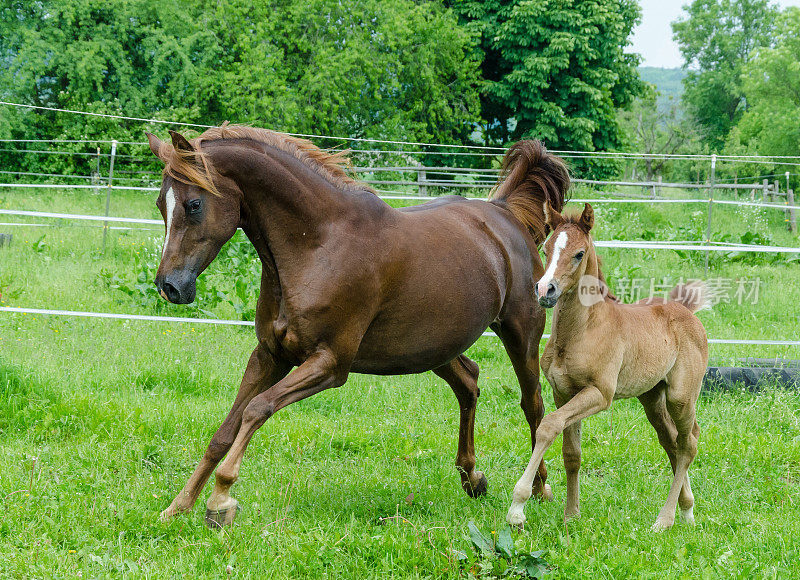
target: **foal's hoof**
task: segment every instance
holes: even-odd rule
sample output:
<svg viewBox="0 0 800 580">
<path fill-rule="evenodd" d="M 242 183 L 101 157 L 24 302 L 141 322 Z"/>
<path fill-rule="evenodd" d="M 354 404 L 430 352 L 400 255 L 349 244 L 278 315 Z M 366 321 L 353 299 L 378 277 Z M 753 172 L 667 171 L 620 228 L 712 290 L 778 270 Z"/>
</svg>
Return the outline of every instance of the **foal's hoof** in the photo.
<svg viewBox="0 0 800 580">
<path fill-rule="evenodd" d="M 212 529 L 218 530 L 232 525 L 235 519 L 237 514 L 241 509 L 235 499 L 235 503 L 228 507 L 217 510 L 206 509 L 205 522 L 208 527 Z"/>
<path fill-rule="evenodd" d="M 476 498 L 485 495 L 488 490 L 488 481 L 485 475 L 481 472 L 475 472 L 476 475 L 481 474 L 477 484 L 473 485 L 469 480 L 462 483 L 462 485 L 468 495 L 472 498 Z"/>
<path fill-rule="evenodd" d="M 526 521 L 526 518 L 522 510 L 516 510 L 512 507 L 509 511 L 506 518 L 507 523 L 512 527 L 520 531 L 524 529 L 524 525 Z"/>
<path fill-rule="evenodd" d="M 693 506 L 687 509 L 681 509 L 681 517 L 683 521 L 686 525 L 693 526 L 695 525 L 695 519 L 693 513 Z"/>
<path fill-rule="evenodd" d="M 660 516 L 652 526 L 651 529 L 654 532 L 659 533 L 663 532 L 673 526 L 674 520 L 668 522 L 667 518 L 661 518 Z"/>
<path fill-rule="evenodd" d="M 552 502 L 554 499 L 554 495 L 551 486 L 548 484 L 544 484 L 543 489 L 541 493 L 538 497 L 539 500 L 543 502 Z"/>
</svg>

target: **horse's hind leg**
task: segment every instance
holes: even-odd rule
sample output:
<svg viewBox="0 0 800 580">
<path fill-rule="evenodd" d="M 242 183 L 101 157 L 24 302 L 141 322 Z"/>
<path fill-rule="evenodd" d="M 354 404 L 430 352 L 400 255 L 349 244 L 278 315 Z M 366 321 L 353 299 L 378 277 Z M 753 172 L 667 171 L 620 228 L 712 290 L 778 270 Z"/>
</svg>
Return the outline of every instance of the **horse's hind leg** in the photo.
<svg viewBox="0 0 800 580">
<path fill-rule="evenodd" d="M 493 328 L 501 339 L 507 352 L 520 385 L 521 395 L 520 405 L 530 428 L 532 452 L 535 447 L 537 429 L 544 415 L 544 406 L 539 378 L 539 342 L 543 332 L 545 321 L 544 312 L 540 310 L 536 313 L 511 320 L 504 320 L 499 327 Z M 550 485 L 546 484 L 547 471 L 542 459 L 532 483 L 532 495 L 543 500 L 550 501 L 553 497 Z"/>
<path fill-rule="evenodd" d="M 691 371 L 681 369 L 673 371 L 672 376 L 668 377 L 668 385 L 666 389 L 666 409 L 677 431 L 674 477 L 666 502 L 653 526 L 653 531 L 661 531 L 670 527 L 674 523 L 675 513 L 679 497 L 687 480 L 688 468 L 696 456 L 699 433 L 699 427 L 696 421 L 696 413 L 695 406 L 702 379 L 702 374 L 698 377 L 693 377 Z"/>
<path fill-rule="evenodd" d="M 286 375 L 290 366 L 276 362 L 272 356 L 259 346 L 252 353 L 241 383 L 237 396 L 229 413 L 212 438 L 203 457 L 182 490 L 174 499 L 170 506 L 160 514 L 161 520 L 165 521 L 176 515 L 190 511 L 193 507 L 201 491 L 214 469 L 230 448 L 240 427 L 244 410 L 253 397 L 264 391 Z"/>
<path fill-rule="evenodd" d="M 655 388 L 639 397 L 649 421 L 656 431 L 659 442 L 668 455 L 673 473 L 675 473 L 677 457 L 677 429 L 667 410 L 666 401 L 665 383 L 661 383 Z M 694 524 L 693 508 L 694 498 L 691 489 L 688 473 L 687 474 L 678 499 L 678 504 L 681 509 L 681 514 L 684 521 L 689 524 Z M 696 435 L 699 436 L 699 426 L 695 423 Z"/>
<path fill-rule="evenodd" d="M 477 385 L 479 370 L 478 365 L 463 354 L 449 363 L 433 370 L 435 374 L 444 379 L 451 387 L 458 401 L 460 409 L 460 422 L 458 450 L 456 460 L 456 466 L 460 473 L 462 487 L 470 497 L 477 497 L 486 493 L 488 486 L 487 479 L 483 473 L 475 470 L 476 460 L 474 446 L 474 425 L 476 406 L 479 395 L 479 389 Z"/>
</svg>

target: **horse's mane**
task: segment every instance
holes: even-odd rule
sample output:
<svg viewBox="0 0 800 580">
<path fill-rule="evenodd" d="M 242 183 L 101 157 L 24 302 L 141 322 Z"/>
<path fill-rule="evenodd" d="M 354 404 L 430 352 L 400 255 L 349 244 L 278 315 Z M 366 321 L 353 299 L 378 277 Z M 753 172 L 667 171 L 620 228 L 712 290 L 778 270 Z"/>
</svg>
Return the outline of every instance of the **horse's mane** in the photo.
<svg viewBox="0 0 800 580">
<path fill-rule="evenodd" d="M 549 231 L 544 214 L 543 204 L 547 203 L 557 211 L 561 211 L 570 185 L 569 173 L 564 161 L 548 152 L 540 140 L 523 140 L 512 145 L 504 157 L 497 185 L 490 195 L 490 202 L 506 207 L 532 234 L 537 245 L 543 243 Z"/>
<path fill-rule="evenodd" d="M 196 185 L 219 196 L 219 192 L 214 183 L 216 172 L 202 148 L 203 142 L 244 139 L 270 146 L 292 155 L 333 185 L 342 189 L 355 189 L 368 191 L 375 193 L 372 188 L 352 177 L 349 172 L 352 167 L 347 150 L 331 153 L 321 149 L 308 140 L 265 129 L 241 125 L 231 125 L 226 122 L 221 126 L 208 129 L 197 137 L 188 141 L 193 147 L 193 151 L 177 149 L 170 142 L 162 142 L 158 155 L 165 163 L 164 173 L 179 181 Z"/>
</svg>

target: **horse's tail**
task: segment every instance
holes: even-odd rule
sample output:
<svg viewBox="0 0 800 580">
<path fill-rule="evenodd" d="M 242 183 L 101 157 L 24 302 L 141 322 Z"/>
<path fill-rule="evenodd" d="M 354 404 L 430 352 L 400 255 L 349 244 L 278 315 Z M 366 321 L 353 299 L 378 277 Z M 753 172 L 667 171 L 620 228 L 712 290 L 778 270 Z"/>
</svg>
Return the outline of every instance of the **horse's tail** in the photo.
<svg viewBox="0 0 800 580">
<path fill-rule="evenodd" d="M 504 158 L 498 184 L 491 193 L 489 201 L 506 208 L 531 232 L 537 245 L 543 243 L 549 232 L 544 213 L 544 203 L 548 202 L 557 211 L 561 212 L 570 183 L 569 172 L 563 160 L 549 153 L 539 140 L 525 140 L 516 143 L 510 147 Z"/>
<path fill-rule="evenodd" d="M 709 288 L 703 281 L 694 281 L 686 284 L 682 284 L 678 285 L 671 290 L 669 294 L 669 301 L 673 301 L 681 303 L 694 313 L 700 310 L 711 308 L 711 300 L 712 296 Z"/>
</svg>

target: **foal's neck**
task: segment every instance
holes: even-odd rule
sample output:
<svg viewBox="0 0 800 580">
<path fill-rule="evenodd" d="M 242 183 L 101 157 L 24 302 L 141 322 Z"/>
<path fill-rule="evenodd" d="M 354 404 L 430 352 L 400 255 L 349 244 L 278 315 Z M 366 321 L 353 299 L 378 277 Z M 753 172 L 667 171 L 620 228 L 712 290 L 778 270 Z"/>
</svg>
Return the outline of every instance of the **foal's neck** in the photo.
<svg viewBox="0 0 800 580">
<path fill-rule="evenodd" d="M 557 302 L 553 312 L 552 333 L 553 339 L 558 347 L 563 347 L 577 336 L 586 331 L 593 316 L 607 306 L 604 296 L 604 287 L 600 280 L 599 262 L 592 244 L 586 254 L 586 267 L 585 274 L 576 286 L 567 293 L 562 295 Z M 587 298 L 597 298 L 596 302 L 587 301 Z"/>
</svg>

